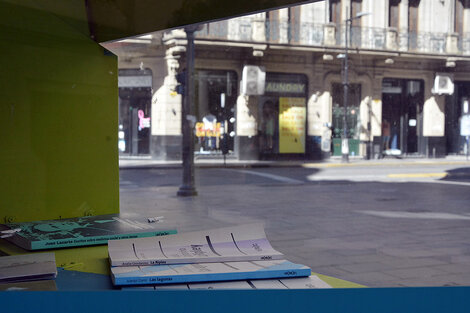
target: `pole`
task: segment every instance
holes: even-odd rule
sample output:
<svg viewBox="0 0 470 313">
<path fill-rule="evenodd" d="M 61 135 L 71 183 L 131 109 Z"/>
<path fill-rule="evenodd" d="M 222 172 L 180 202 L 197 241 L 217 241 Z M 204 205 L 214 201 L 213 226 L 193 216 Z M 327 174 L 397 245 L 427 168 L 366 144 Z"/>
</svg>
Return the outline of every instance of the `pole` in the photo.
<svg viewBox="0 0 470 313">
<path fill-rule="evenodd" d="M 343 105 L 344 109 L 343 116 L 343 124 L 342 145 L 341 149 L 342 153 L 342 162 L 345 163 L 349 162 L 349 147 L 347 131 L 347 121 L 346 116 L 347 112 L 348 98 L 349 89 L 348 80 L 348 35 L 349 29 L 350 19 L 347 19 L 345 26 L 345 54 L 344 61 L 343 84 L 344 94 L 343 101 Z"/>
<path fill-rule="evenodd" d="M 187 35 L 186 71 L 186 83 L 182 108 L 182 143 L 183 181 L 177 193 L 177 196 L 194 196 L 198 194 L 195 187 L 194 170 L 194 138 L 193 127 L 194 96 L 194 33 L 196 28 L 189 26 L 184 29 Z"/>
</svg>

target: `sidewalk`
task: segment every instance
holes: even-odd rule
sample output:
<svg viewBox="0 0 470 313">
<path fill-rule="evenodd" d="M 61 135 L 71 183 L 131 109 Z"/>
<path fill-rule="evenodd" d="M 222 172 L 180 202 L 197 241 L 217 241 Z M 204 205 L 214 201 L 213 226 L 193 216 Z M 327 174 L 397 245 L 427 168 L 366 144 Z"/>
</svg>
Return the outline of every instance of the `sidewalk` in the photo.
<svg viewBox="0 0 470 313">
<path fill-rule="evenodd" d="M 237 168 L 275 167 L 332 167 L 355 166 L 376 166 L 396 164 L 456 164 L 466 164 L 470 165 L 465 156 L 447 156 L 444 158 L 417 158 L 413 157 L 407 158 L 402 158 L 388 157 L 381 159 L 375 159 L 367 160 L 361 157 L 350 157 L 349 163 L 343 163 L 341 157 L 333 157 L 329 159 L 321 160 L 287 160 L 277 161 L 255 160 L 239 160 L 230 158 L 225 161 L 221 158 L 207 159 L 208 158 L 201 159 L 195 158 L 194 163 L 197 168 L 216 168 L 220 167 Z M 148 157 L 123 157 L 119 159 L 119 169 L 136 169 L 159 168 L 182 168 L 182 161 L 164 161 L 154 160 Z"/>
</svg>

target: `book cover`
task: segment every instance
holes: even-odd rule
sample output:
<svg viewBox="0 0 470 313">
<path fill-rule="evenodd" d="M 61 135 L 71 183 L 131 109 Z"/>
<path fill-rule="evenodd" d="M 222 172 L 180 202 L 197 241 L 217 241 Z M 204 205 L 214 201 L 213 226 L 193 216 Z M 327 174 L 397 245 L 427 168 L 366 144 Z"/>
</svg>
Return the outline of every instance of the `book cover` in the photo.
<svg viewBox="0 0 470 313">
<path fill-rule="evenodd" d="M 175 228 L 169 226 L 164 222 L 154 223 L 142 222 L 121 217 L 119 214 L 108 214 L 110 215 L 89 216 L 85 217 L 17 223 L 4 224 L 0 224 L 0 230 L 18 230 L 5 239 L 27 250 L 53 249 L 57 248 L 81 246 L 107 244 L 108 240 L 157 236 L 175 234 L 176 232 Z"/>
<path fill-rule="evenodd" d="M 0 283 L 5 283 L 22 282 L 36 280 L 54 279 L 57 275 L 57 270 L 55 260 L 55 253 L 37 253 L 35 254 L 28 254 L 9 256 L 4 256 L 0 257 Z"/>
<path fill-rule="evenodd" d="M 167 284 L 176 283 L 204 282 L 257 279 L 296 277 L 303 277 L 310 276 L 311 270 L 306 266 L 290 262 L 286 260 L 275 260 L 271 261 L 232 262 L 210 263 L 182 264 L 127 267 L 115 267 L 111 268 L 111 275 L 113 283 L 117 286 L 124 285 Z"/>
<path fill-rule="evenodd" d="M 182 233 L 172 236 L 148 238 L 140 238 L 125 240 L 113 240 L 108 242 L 108 250 L 111 266 L 140 266 L 160 264 L 198 263 L 236 261 L 267 260 L 283 259 L 284 255 L 273 248 L 267 239 L 262 224 L 248 224 L 242 225 L 194 232 Z"/>
</svg>

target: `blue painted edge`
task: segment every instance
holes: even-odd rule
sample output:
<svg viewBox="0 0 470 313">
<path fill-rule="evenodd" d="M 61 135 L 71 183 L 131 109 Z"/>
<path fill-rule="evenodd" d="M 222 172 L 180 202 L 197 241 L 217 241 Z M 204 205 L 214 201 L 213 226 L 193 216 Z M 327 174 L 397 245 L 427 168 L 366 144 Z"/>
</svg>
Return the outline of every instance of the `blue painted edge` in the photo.
<svg viewBox="0 0 470 313">
<path fill-rule="evenodd" d="M 222 312 L 226 313 L 251 312 L 314 312 L 331 313 L 335 312 L 362 313 L 398 313 L 439 313 L 443 312 L 458 313 L 468 313 L 470 309 L 470 287 L 403 287 L 401 288 L 367 288 L 345 289 L 297 290 L 187 290 L 145 291 L 138 292 L 132 291 L 72 292 L 0 292 L 1 313 L 20 312 L 139 312 Z"/>
</svg>

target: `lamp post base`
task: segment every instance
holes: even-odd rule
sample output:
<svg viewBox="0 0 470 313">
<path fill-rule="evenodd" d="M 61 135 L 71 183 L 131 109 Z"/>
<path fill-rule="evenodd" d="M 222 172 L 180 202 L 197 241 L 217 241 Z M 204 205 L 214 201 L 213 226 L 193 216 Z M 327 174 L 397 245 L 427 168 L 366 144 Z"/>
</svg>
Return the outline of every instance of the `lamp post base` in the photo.
<svg viewBox="0 0 470 313">
<path fill-rule="evenodd" d="M 177 192 L 177 196 L 186 197 L 196 196 L 198 194 L 194 186 L 182 185 Z"/>
<path fill-rule="evenodd" d="M 342 162 L 345 163 L 349 162 L 349 145 L 348 138 L 343 138 L 342 141 L 342 150 L 341 148 L 342 154 Z"/>
</svg>

